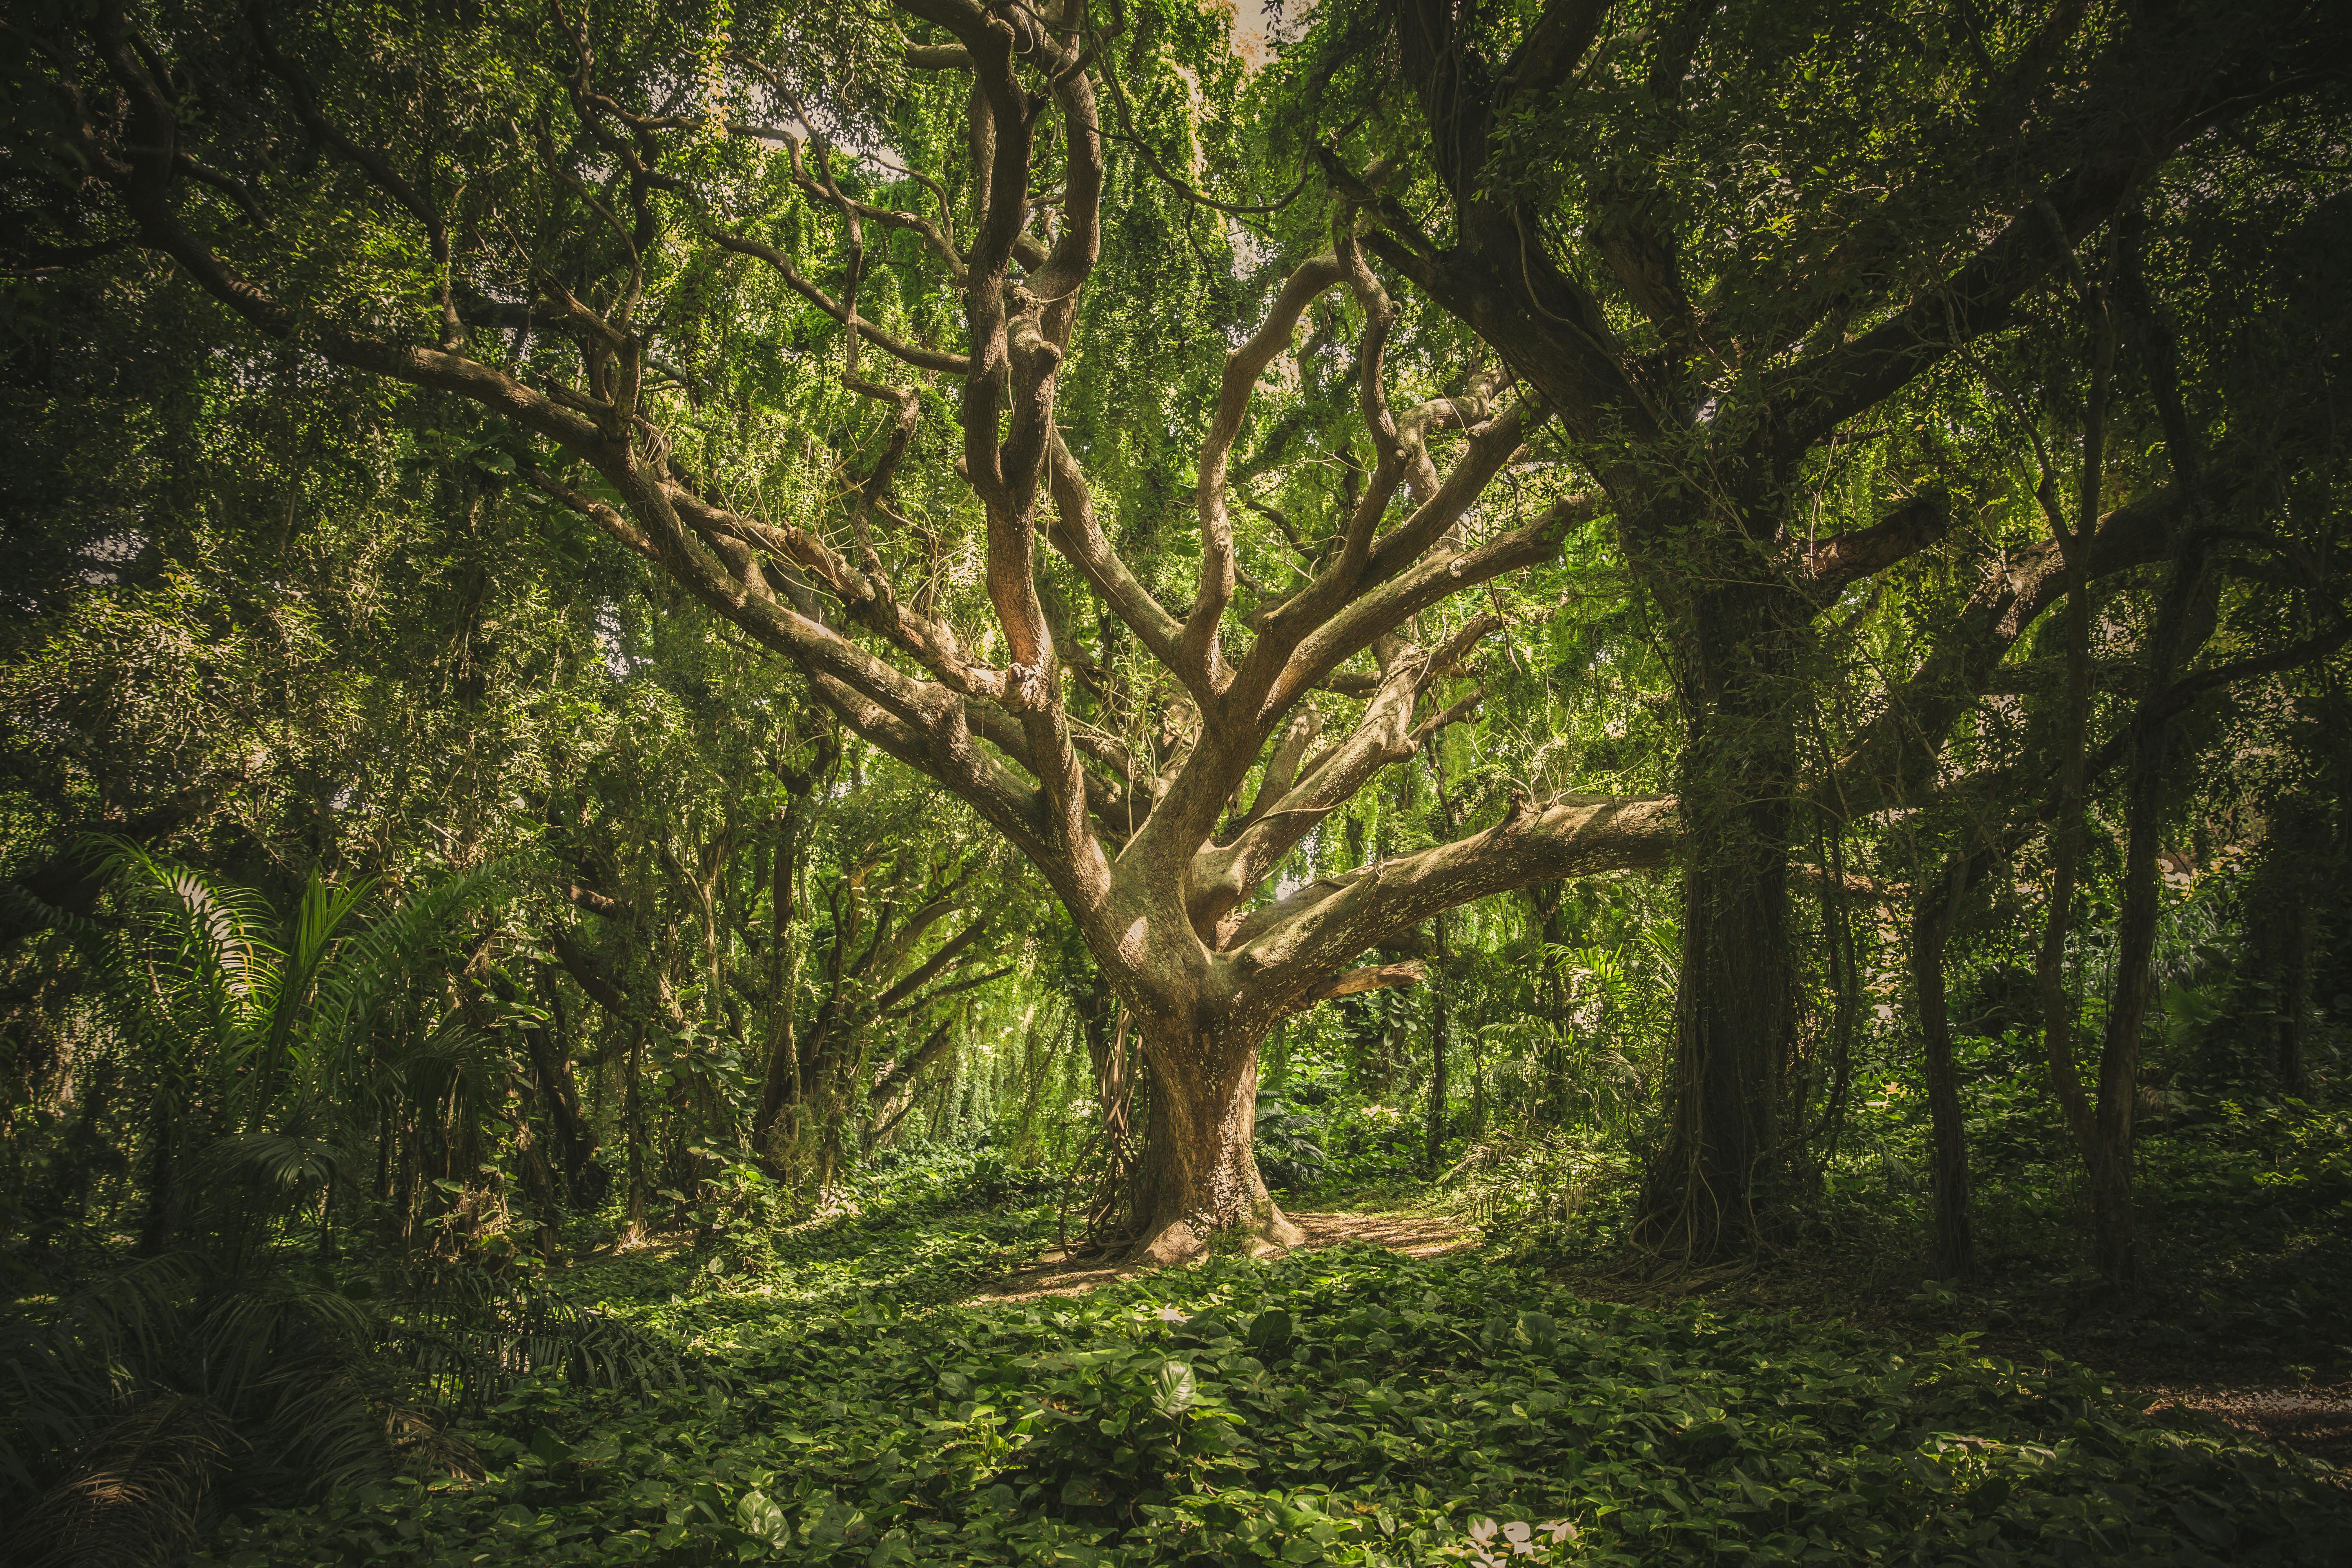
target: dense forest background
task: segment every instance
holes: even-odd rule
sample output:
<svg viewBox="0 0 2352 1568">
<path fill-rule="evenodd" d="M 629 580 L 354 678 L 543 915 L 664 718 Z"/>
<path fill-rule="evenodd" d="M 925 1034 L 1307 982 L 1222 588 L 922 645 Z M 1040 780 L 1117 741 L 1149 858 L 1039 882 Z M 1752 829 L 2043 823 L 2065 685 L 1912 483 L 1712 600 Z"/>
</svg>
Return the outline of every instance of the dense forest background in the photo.
<svg viewBox="0 0 2352 1568">
<path fill-rule="evenodd" d="M 1191 5 L 55 4 L 6 29 L 0 707 L 0 1481 L 11 1561 L 2335 1561 L 2352 1361 L 2352 692 L 2345 359 L 2352 321 L 2352 19 L 2322 4 L 1340 3 L 1270 13 L 1247 59 L 1226 11 Z M 1176 1262 L 1058 1310 L 955 1305 L 1046 1250 L 1065 1268 Z M 1297 1247 L 1395 1209 L 1481 1245 L 1454 1263 Z"/>
</svg>

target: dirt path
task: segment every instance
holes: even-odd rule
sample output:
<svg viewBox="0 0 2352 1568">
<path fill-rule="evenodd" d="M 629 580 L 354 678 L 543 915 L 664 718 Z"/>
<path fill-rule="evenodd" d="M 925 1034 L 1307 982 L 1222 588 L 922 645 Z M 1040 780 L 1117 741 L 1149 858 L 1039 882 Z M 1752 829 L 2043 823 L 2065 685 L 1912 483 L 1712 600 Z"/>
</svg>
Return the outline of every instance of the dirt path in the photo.
<svg viewBox="0 0 2352 1568">
<path fill-rule="evenodd" d="M 1355 1242 L 1371 1243 L 1413 1258 L 1429 1258 L 1472 1245 L 1472 1238 L 1450 1221 L 1426 1215 L 1397 1213 L 1291 1212 L 1288 1216 L 1307 1233 L 1298 1250 L 1308 1250 Z M 969 1300 L 972 1303 L 997 1301 L 1014 1302 L 1079 1294 L 1112 1280 L 1132 1278 L 1144 1270 L 1097 1257 L 1075 1257 L 1061 1249 L 1052 1249 L 1033 1264 L 991 1284 Z"/>
<path fill-rule="evenodd" d="M 2147 1407 L 2150 1415 L 2175 1405 L 2215 1415 L 2231 1426 L 2352 1472 L 2352 1386 L 2254 1387 L 2195 1384 L 2150 1390 L 2154 1402 Z"/>
</svg>

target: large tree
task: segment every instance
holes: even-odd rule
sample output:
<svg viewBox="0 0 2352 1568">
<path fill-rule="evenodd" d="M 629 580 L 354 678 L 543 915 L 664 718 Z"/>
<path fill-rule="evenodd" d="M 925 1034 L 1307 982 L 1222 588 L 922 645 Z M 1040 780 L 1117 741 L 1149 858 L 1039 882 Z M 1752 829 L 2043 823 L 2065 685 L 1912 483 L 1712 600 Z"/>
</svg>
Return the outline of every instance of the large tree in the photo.
<svg viewBox="0 0 2352 1568">
<path fill-rule="evenodd" d="M 2273 138 L 2342 82 L 2352 56 L 2352 13 L 2318 4 L 1939 5 L 1700 0 L 1551 0 L 1517 6 L 1463 0 L 1365 0 L 1324 7 L 1307 82 L 1314 149 L 1334 189 L 1362 206 L 1365 247 L 1477 332 L 1558 420 L 1661 616 L 1685 727 L 1680 767 L 1684 941 L 1671 1138 L 1646 1206 L 1654 1237 L 1700 1253 L 1736 1244 L 1801 1136 L 1788 1082 L 1802 1008 L 1789 900 L 1792 847 L 1811 835 L 1804 800 L 1842 826 L 1906 796 L 1888 772 L 1832 790 L 1808 777 L 1806 721 L 1822 619 L 1846 588 L 1937 541 L 1955 521 L 1939 497 L 1937 445 L 1969 437 L 1926 410 L 1957 358 L 2019 324 L 2022 307 L 2100 261 L 2168 165 L 2214 158 L 2219 136 Z M 1892 700 L 1869 757 L 1934 756 L 2031 616 L 1998 571 L 1980 599 L 2011 601 L 1997 637 L 1958 637 L 1934 658 L 1942 684 L 1925 710 Z M 2095 449 L 2073 524 L 2102 572 L 2162 557 L 2188 496 L 2128 468 L 2102 492 Z M 1821 538 L 1818 508 L 1857 447 L 1884 443 L 1894 489 L 1879 523 Z M 2193 472 L 2196 457 L 2169 431 L 2163 446 L 2174 475 Z M 2104 530 L 2098 513 L 2118 498 L 2131 508 Z"/>
<path fill-rule="evenodd" d="M 698 34 L 649 13 L 487 8 L 478 22 L 419 16 L 404 39 L 381 15 L 100 8 L 28 47 L 47 95 L 12 125 L 24 261 L 59 267 L 131 246 L 167 258 L 252 332 L 487 410 L 519 432 L 532 478 L 794 666 L 843 724 L 959 795 L 1039 868 L 1138 1026 L 1152 1074 L 1141 1250 L 1171 1258 L 1236 1225 L 1288 1238 L 1251 1155 L 1256 1048 L 1279 1017 L 1321 998 L 1413 980 L 1418 965 L 1356 961 L 1433 913 L 1483 895 L 1570 874 L 1663 863 L 1678 832 L 1669 800 L 1517 797 L 1480 832 L 1263 898 L 1260 890 L 1319 822 L 1478 701 L 1465 666 L 1501 617 L 1445 606 L 1549 557 L 1596 503 L 1528 459 L 1550 408 L 1486 375 L 1393 407 L 1385 357 L 1400 314 L 1358 247 L 1346 203 L 1324 248 L 1290 267 L 1250 327 L 1208 344 L 1213 383 L 1187 497 L 1198 539 L 1188 593 L 1153 593 L 1113 541 L 1088 464 L 1118 460 L 1067 439 L 1056 398 L 1132 299 L 1089 310 L 1114 195 L 1107 178 L 1103 39 L 1076 5 L 1037 12 L 923 0 L 898 14 Z M 837 326 L 818 346 L 831 383 L 881 409 L 880 438 L 844 455 L 840 507 L 806 527 L 790 503 L 761 509 L 698 424 L 698 334 L 722 329 L 695 306 L 728 266 L 767 269 Z M 1295 374 L 1359 425 L 1322 516 L 1285 511 L 1283 577 L 1261 585 L 1235 543 L 1242 468 L 1279 463 L 1280 426 L 1235 463 L 1255 395 L 1310 310 L 1334 294 L 1357 308 L 1351 374 Z M 976 514 L 986 613 L 960 621 L 942 602 L 939 517 Z M 1040 542 L 1108 610 L 1089 649 Z M 937 294 L 955 301 L 952 348 L 921 342 Z M 1139 43 L 1125 58 L 1164 88 L 1170 63 Z M 819 222 L 838 249 L 817 279 L 806 238 Z M 925 439 L 951 389 L 956 442 Z M 1223 44 L 1194 26 L 1190 48 L 1204 70 Z"/>
<path fill-rule="evenodd" d="M 995 7 L 967 0 L 712 14 L 517 3 L 457 9 L 97 6 L 16 39 L 7 195 L 19 266 L 35 270 L 169 263 L 250 335 L 399 383 L 796 669 L 838 721 L 960 796 L 1039 868 L 1139 1033 L 1153 1078 L 1139 1244 L 1171 1258 L 1228 1226 L 1287 1237 L 1250 1155 L 1256 1048 L 1278 1018 L 1321 998 L 1412 981 L 1416 963 L 1364 962 L 1436 913 L 1492 892 L 1680 858 L 1685 917 L 1673 1140 L 1653 1196 L 1656 1232 L 1704 1253 L 1741 1238 L 1759 1184 L 1799 1138 L 1789 1078 L 1802 1010 L 1788 889 L 1802 799 L 1847 825 L 1906 795 L 2053 587 L 2000 569 L 1832 777 L 1802 759 L 1822 612 L 1947 533 L 1935 432 L 1914 414 L 1957 356 L 2001 331 L 2207 130 L 2251 123 L 2331 80 L 2345 24 L 2316 6 L 2016 15 L 1699 4 L 1328 7 L 1319 47 L 1245 84 L 1215 22 L 1189 5 Z M 1325 822 L 1478 707 L 1477 650 L 1564 542 L 1612 531 L 1662 631 L 1685 725 L 1680 800 L 1515 793 L 1472 810 L 1461 837 L 1313 878 Z M 2092 574 L 2163 557 L 2183 493 L 2137 471 L 2121 508 L 2082 489 Z M 1234 124 L 1307 125 L 1311 179 L 1277 202 L 1208 195 L 1286 172 Z M 1841 461 L 1878 442 L 1888 489 L 1850 496 Z"/>
</svg>

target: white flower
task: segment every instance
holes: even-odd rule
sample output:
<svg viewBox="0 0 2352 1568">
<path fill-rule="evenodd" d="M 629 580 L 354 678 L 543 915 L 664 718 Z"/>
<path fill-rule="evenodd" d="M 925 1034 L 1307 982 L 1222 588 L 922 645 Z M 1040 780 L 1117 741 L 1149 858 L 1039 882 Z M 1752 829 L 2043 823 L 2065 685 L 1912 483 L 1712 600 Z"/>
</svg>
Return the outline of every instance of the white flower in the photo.
<svg viewBox="0 0 2352 1568">
<path fill-rule="evenodd" d="M 1162 1306 L 1155 1315 L 1162 1322 L 1174 1323 L 1185 1321 L 1187 1314 L 1171 1306 Z"/>
<path fill-rule="evenodd" d="M 1469 1527 L 1468 1533 L 1472 1540 L 1484 1544 L 1494 1537 L 1497 1527 L 1493 1521 L 1483 1517 L 1474 1521 Z"/>
<path fill-rule="evenodd" d="M 1579 1533 L 1577 1526 L 1570 1521 L 1561 1520 L 1547 1522 L 1541 1527 L 1550 1533 L 1552 1542 L 1557 1544 L 1577 1537 Z"/>
<path fill-rule="evenodd" d="M 1526 1521 L 1512 1521 L 1503 1525 L 1502 1531 L 1505 1537 L 1515 1545 L 1526 1543 L 1531 1539 L 1532 1527 Z"/>
</svg>

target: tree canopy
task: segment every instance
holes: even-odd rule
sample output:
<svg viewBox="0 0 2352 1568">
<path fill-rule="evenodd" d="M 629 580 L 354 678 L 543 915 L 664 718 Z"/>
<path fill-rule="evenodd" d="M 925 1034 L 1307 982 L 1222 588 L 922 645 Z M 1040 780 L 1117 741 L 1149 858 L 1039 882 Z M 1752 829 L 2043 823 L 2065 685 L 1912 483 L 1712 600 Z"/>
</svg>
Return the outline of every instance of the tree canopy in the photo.
<svg viewBox="0 0 2352 1568">
<path fill-rule="evenodd" d="M 827 1214 L 903 1151 L 987 1137 L 1061 1184 L 1061 1229 L 1140 1261 L 1297 1244 L 1279 1201 L 1350 1163 L 1476 1184 L 1571 1134 L 1625 1192 L 1622 1245 L 1687 1267 L 1737 1261 L 1809 1232 L 1877 1077 L 1916 1086 L 1925 1252 L 1944 1279 L 1981 1271 L 1972 1135 L 1990 1040 L 2038 1087 L 2104 1280 L 2136 1289 L 2148 1255 L 2136 1151 L 2178 1082 L 2324 1099 L 2345 971 L 2345 437 L 2348 16 L 2336 5 L 1341 0 L 1269 15 L 1264 52 L 1240 54 L 1229 9 L 1158 0 L 657 6 L 623 0 L 313 5 L 52 3 L 11 24 L 0 143 L 8 300 L 5 963 L 12 1236 L 39 1251 L 117 1225 L 142 1257 L 380 1244 L 411 1258 L 562 1258 L 591 1215 L 614 1248 Z"/>
</svg>

